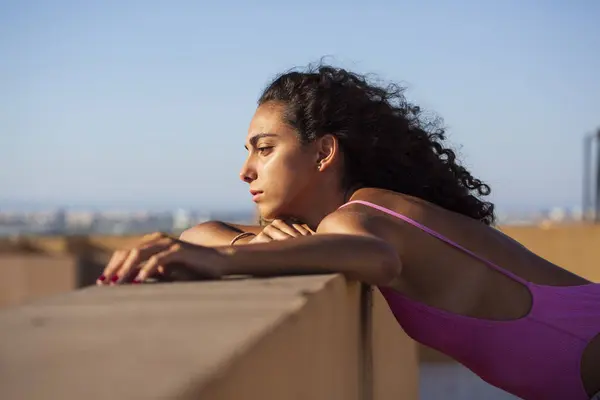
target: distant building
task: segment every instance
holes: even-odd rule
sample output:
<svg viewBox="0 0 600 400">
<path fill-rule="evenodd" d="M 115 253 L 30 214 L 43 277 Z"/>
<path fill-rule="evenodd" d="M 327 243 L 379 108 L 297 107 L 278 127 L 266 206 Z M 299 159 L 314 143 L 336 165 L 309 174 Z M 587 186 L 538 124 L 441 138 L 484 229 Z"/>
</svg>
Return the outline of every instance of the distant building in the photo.
<svg viewBox="0 0 600 400">
<path fill-rule="evenodd" d="M 172 226 L 173 231 L 182 231 L 189 228 L 193 225 L 193 218 L 192 213 L 188 211 L 183 209 L 179 209 L 173 212 L 173 228 Z"/>
</svg>

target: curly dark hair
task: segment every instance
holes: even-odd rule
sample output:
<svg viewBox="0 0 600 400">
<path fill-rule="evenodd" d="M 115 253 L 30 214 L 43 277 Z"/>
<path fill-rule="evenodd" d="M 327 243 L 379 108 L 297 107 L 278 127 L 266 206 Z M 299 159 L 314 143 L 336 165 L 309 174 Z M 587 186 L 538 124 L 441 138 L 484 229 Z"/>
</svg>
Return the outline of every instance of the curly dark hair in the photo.
<svg viewBox="0 0 600 400">
<path fill-rule="evenodd" d="M 495 223 L 494 204 L 480 200 L 481 196 L 489 195 L 491 190 L 488 185 L 473 177 L 467 169 L 459 164 L 455 152 L 444 145 L 445 131 L 438 119 L 428 120 L 419 107 L 408 102 L 404 95 L 404 88 L 396 84 L 379 84 L 364 76 L 320 63 L 303 71 L 290 71 L 276 77 L 266 88 L 258 101 L 259 105 L 271 101 L 283 102 L 286 106 L 285 117 L 287 123 L 296 129 L 301 143 L 308 143 L 326 134 L 332 134 L 338 139 L 344 158 L 345 175 L 343 184 L 344 188 L 359 187 L 370 187 L 386 189 L 420 198 L 490 225 Z"/>
</svg>

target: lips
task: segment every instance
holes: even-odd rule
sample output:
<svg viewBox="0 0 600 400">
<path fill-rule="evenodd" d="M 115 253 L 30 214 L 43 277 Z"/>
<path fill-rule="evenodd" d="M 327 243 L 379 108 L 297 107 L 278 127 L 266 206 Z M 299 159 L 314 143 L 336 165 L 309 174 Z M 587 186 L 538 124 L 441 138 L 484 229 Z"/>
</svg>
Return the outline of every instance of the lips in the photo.
<svg viewBox="0 0 600 400">
<path fill-rule="evenodd" d="M 262 191 L 254 190 L 250 190 L 250 193 L 252 196 L 253 201 L 256 202 L 261 196 L 263 192 Z"/>
</svg>

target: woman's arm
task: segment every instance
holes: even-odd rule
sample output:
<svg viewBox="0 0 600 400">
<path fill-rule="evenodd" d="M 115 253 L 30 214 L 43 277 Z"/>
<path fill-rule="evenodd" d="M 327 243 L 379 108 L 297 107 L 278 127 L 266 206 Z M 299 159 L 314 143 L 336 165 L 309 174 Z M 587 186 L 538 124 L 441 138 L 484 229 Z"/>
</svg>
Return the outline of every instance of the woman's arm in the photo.
<svg viewBox="0 0 600 400">
<path fill-rule="evenodd" d="M 398 251 L 394 245 L 394 237 L 380 224 L 381 220 L 345 210 L 339 210 L 328 216 L 321 222 L 315 235 L 298 237 L 293 239 L 241 246 L 211 247 L 193 244 L 158 233 L 151 235 L 142 243 L 132 249 L 115 252 L 99 280 L 98 284 L 121 283 L 142 281 L 158 273 L 169 275 L 170 266 L 187 269 L 186 275 L 201 277 L 219 278 L 225 275 L 239 274 L 250 275 L 278 275 L 324 273 L 342 273 L 353 279 L 380 286 L 393 286 L 399 278 L 402 266 Z"/>
<path fill-rule="evenodd" d="M 248 232 L 258 235 L 262 231 L 263 227 L 256 225 L 240 225 L 227 223 L 219 221 L 207 221 L 184 231 L 180 236 L 180 240 L 190 243 L 208 247 L 226 246 L 230 244 L 231 240 L 241 233 Z M 236 243 L 245 244 L 251 240 L 254 236 L 250 236 L 241 239 Z"/>
<path fill-rule="evenodd" d="M 223 275 L 241 274 L 260 275 L 272 275 L 318 273 L 342 273 L 353 279 L 375 285 L 386 286 L 392 284 L 399 276 L 401 269 L 401 261 L 395 247 L 388 242 L 374 220 L 359 214 L 342 211 L 337 211 L 324 219 L 317 230 L 316 235 L 297 238 L 293 240 L 281 241 L 237 247 L 225 247 L 217 249 L 226 257 L 222 271 Z"/>
<path fill-rule="evenodd" d="M 274 240 L 286 240 L 295 237 L 309 235 L 314 233 L 304 225 L 291 223 L 281 220 L 275 220 L 265 226 L 251 225 L 240 225 L 216 221 L 209 221 L 198 225 L 185 231 L 180 235 L 179 239 L 185 242 L 208 247 L 214 247 L 230 245 L 231 241 L 242 233 L 250 233 L 252 234 L 236 240 L 235 245 L 254 243 L 268 242 Z"/>
</svg>

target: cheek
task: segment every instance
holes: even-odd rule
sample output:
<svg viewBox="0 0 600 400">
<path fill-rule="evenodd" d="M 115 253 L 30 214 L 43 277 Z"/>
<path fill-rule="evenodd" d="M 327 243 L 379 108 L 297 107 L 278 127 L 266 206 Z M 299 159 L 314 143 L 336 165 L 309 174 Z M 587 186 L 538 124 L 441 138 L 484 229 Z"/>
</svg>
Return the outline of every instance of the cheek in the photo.
<svg viewBox="0 0 600 400">
<path fill-rule="evenodd" d="M 303 187 L 306 182 L 310 180 L 310 173 L 314 172 L 308 168 L 306 160 L 300 156 L 292 157 L 288 155 L 287 157 L 275 157 L 265 162 L 259 170 L 259 179 L 262 171 L 263 177 L 271 189 L 276 191 L 283 195 L 290 194 Z"/>
<path fill-rule="evenodd" d="M 285 161 L 285 159 L 272 158 L 265 162 L 258 171 L 259 179 L 263 180 L 270 190 L 279 192 L 280 190 L 284 190 L 287 185 L 287 181 L 291 180 L 292 171 L 289 165 Z"/>
</svg>

